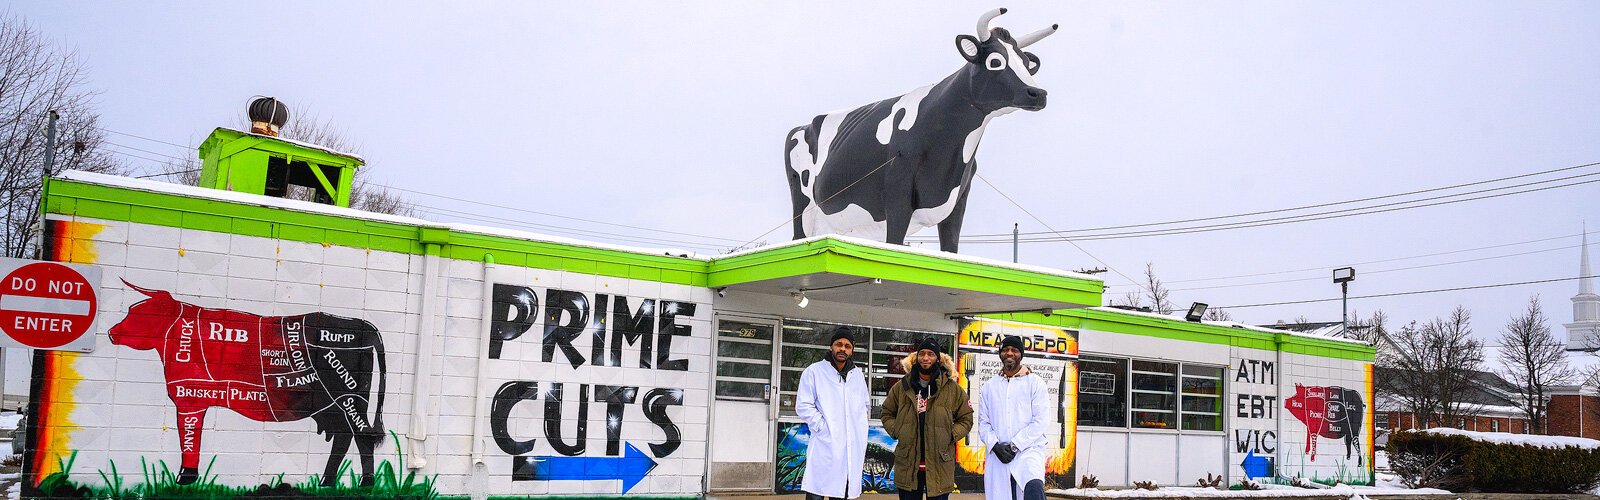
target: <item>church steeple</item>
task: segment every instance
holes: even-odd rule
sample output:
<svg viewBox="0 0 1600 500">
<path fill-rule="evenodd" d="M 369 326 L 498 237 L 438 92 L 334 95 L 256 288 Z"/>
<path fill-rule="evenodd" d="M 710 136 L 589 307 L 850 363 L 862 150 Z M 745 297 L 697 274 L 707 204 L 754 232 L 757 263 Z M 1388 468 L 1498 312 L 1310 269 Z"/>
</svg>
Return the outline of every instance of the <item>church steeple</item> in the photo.
<svg viewBox="0 0 1600 500">
<path fill-rule="evenodd" d="M 1583 236 L 1583 245 L 1581 248 L 1581 257 L 1579 287 L 1579 295 L 1594 295 L 1593 276 L 1590 264 L 1587 239 L 1586 224 Z"/>
<path fill-rule="evenodd" d="M 1586 225 L 1580 255 L 1579 293 L 1571 298 L 1573 305 L 1573 322 L 1565 325 L 1568 335 L 1567 350 L 1593 351 L 1600 350 L 1600 295 L 1595 294 L 1593 273 L 1589 258 Z"/>
</svg>

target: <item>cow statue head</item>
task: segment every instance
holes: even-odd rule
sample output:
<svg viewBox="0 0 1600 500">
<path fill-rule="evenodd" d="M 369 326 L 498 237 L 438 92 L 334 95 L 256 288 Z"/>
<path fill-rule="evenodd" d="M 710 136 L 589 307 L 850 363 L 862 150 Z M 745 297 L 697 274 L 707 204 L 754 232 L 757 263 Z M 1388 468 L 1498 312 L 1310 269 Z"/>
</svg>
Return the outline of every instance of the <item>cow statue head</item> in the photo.
<svg viewBox="0 0 1600 500">
<path fill-rule="evenodd" d="M 108 335 L 113 344 L 126 346 L 139 350 L 147 350 L 160 347 L 168 329 L 178 317 L 182 305 L 167 291 L 140 288 L 123 280 L 126 286 L 148 297 L 128 307 L 128 315 L 109 330 Z"/>
<path fill-rule="evenodd" d="M 968 63 L 962 70 L 969 80 L 970 97 L 977 108 L 986 113 L 1012 108 L 1036 111 L 1045 108 L 1047 91 L 1037 87 L 1033 76 L 1040 68 L 1039 57 L 1022 49 L 1057 31 L 1058 24 L 1015 39 L 1003 28 L 991 27 L 993 19 L 1007 11 L 1003 7 L 986 12 L 978 21 L 976 37 L 969 35 L 957 35 L 956 40 L 958 51 Z"/>
</svg>

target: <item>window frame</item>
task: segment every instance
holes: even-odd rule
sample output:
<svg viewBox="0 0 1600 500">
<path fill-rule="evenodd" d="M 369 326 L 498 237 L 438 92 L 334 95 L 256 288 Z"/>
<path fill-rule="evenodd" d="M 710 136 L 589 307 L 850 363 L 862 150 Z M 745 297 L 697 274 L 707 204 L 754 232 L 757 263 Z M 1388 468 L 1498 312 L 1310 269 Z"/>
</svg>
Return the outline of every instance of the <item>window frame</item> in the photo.
<svg viewBox="0 0 1600 500">
<path fill-rule="evenodd" d="M 1190 433 L 1214 435 L 1226 435 L 1228 416 L 1221 406 L 1227 395 L 1227 365 L 1111 354 L 1109 353 L 1080 353 L 1078 361 L 1080 373 L 1085 360 L 1090 359 L 1123 364 L 1120 375 L 1123 379 L 1118 386 L 1123 392 L 1119 400 L 1124 412 L 1122 426 L 1111 426 L 1086 424 L 1080 415 L 1078 427 L 1092 431 L 1125 432 Z M 1134 375 L 1150 375 L 1171 377 L 1174 385 L 1171 392 L 1134 388 Z M 1172 397 L 1173 409 L 1135 408 L 1134 394 L 1158 394 Z M 1134 418 L 1135 412 L 1168 413 L 1172 415 L 1172 425 L 1167 428 L 1137 426 Z M 1184 429 L 1183 422 L 1185 414 L 1211 416 L 1216 417 L 1217 429 Z M 1193 392 L 1185 392 L 1183 384 L 1185 378 L 1217 381 L 1217 391 L 1215 395 Z M 1214 399 L 1217 412 L 1184 411 L 1184 397 Z M 1142 362 L 1171 365 L 1175 368 L 1169 373 L 1135 369 L 1135 364 Z M 1193 367 L 1216 370 L 1217 377 L 1185 373 L 1187 367 Z M 1082 411 L 1082 389 L 1080 384 L 1078 398 L 1078 409 Z"/>
<path fill-rule="evenodd" d="M 783 375 L 787 373 L 801 374 L 810 365 L 791 367 L 784 364 L 784 351 L 789 348 L 827 350 L 827 347 L 801 344 L 790 344 L 784 340 L 784 332 L 797 323 L 835 327 L 847 326 L 859 329 L 852 361 L 862 370 L 869 392 L 870 406 L 874 412 L 880 411 L 885 396 L 873 393 L 874 382 L 887 377 L 899 377 L 904 375 L 877 369 L 873 360 L 876 355 L 888 353 L 890 365 L 908 353 L 888 350 L 873 350 L 880 332 L 908 332 L 918 339 L 931 335 L 938 337 L 946 348 L 944 354 L 955 356 L 955 342 L 958 337 L 957 332 L 940 332 L 888 326 L 874 326 L 796 317 L 782 317 L 777 320 L 778 330 L 774 339 L 775 360 L 774 395 L 776 399 L 777 412 L 779 419 L 796 419 L 792 402 L 798 390 L 783 390 Z M 869 415 L 869 422 L 877 422 L 881 420 L 878 416 Z M 865 338 L 861 338 L 860 333 L 865 333 Z"/>
</svg>

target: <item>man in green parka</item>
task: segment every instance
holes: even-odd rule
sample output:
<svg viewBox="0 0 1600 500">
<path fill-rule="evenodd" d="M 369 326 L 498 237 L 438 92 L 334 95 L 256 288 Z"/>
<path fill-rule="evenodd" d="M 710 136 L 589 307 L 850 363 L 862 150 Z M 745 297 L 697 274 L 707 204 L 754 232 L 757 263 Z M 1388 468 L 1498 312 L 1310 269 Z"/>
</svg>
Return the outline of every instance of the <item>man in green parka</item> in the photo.
<svg viewBox="0 0 1600 500">
<path fill-rule="evenodd" d="M 891 387 L 882 406 L 882 422 L 887 433 L 896 440 L 894 471 L 895 483 L 901 500 L 919 500 L 925 495 L 930 500 L 945 500 L 954 489 L 958 441 L 966 437 L 973 425 L 973 413 L 967 392 L 958 385 L 954 362 L 934 338 L 928 337 L 919 342 L 917 350 L 901 360 L 907 374 Z"/>
</svg>

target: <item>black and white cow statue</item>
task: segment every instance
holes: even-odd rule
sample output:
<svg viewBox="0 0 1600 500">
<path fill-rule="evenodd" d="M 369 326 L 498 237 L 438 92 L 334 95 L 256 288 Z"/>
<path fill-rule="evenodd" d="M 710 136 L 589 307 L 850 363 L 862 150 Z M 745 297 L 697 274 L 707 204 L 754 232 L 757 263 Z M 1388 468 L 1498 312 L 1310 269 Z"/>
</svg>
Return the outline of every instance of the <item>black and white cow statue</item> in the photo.
<svg viewBox="0 0 1600 500">
<path fill-rule="evenodd" d="M 1037 87 L 1033 76 L 1041 67 L 1038 57 L 1022 50 L 1056 31 L 1057 25 L 1014 39 L 1006 29 L 991 26 L 993 19 L 1007 11 L 999 8 L 980 16 L 976 36 L 957 35 L 956 47 L 968 64 L 939 82 L 899 96 L 849 110 L 816 116 L 809 124 L 792 129 L 786 140 L 786 162 L 794 212 L 794 239 L 830 233 L 904 245 L 905 236 L 936 225 L 942 251 L 956 252 L 968 194 L 976 166 L 974 155 L 986 126 L 992 118 L 1020 109 L 1035 111 L 1046 106 L 1046 91 Z"/>
</svg>

